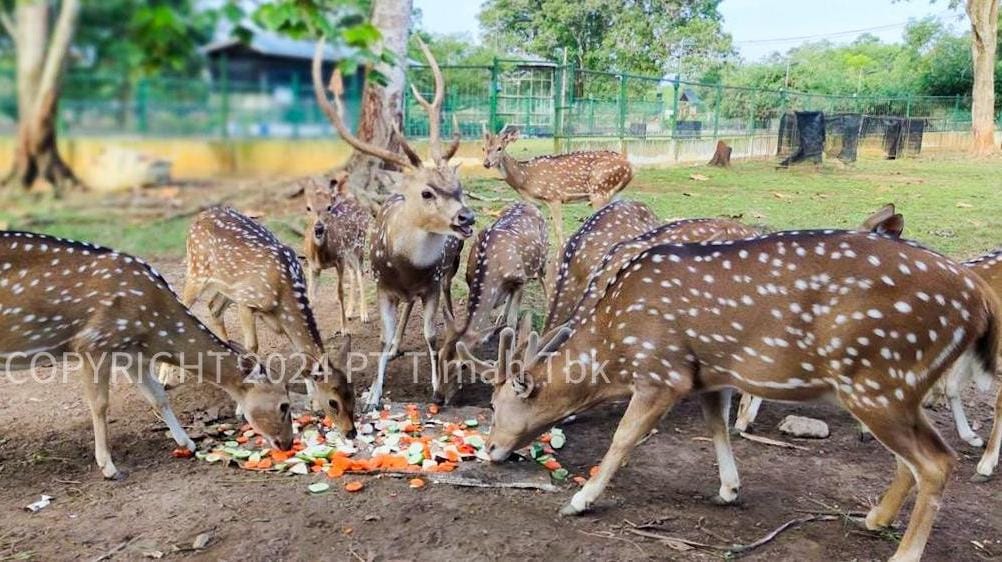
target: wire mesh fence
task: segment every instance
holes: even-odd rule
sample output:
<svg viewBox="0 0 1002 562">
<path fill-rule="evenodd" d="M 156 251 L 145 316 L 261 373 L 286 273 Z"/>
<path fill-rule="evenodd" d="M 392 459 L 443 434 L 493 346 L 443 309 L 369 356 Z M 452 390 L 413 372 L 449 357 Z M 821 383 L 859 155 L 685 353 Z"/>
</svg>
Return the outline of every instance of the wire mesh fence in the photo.
<svg viewBox="0 0 1002 562">
<path fill-rule="evenodd" d="M 934 97 L 928 96 L 889 97 L 843 96 L 756 88 L 585 70 L 546 61 L 497 60 L 487 66 L 443 66 L 446 88 L 443 110 L 442 135 L 452 135 L 454 117 L 464 138 L 479 137 L 485 127 L 495 131 L 507 124 L 520 127 L 523 136 L 560 140 L 708 139 L 777 134 L 781 117 L 789 111 L 816 110 L 831 114 L 860 114 L 866 116 L 892 116 L 922 120 L 926 131 L 958 131 L 970 128 L 970 98 L 963 96 Z M 294 82 L 276 84 L 238 82 L 200 77 L 138 79 L 71 71 L 64 84 L 59 125 L 65 135 L 195 136 L 225 138 L 320 138 L 334 133 L 315 101 L 311 84 Z M 428 66 L 409 67 L 403 105 L 403 131 L 415 139 L 428 135 L 428 117 L 410 91 L 410 83 L 428 99 L 434 91 L 433 78 Z M 0 134 L 11 134 L 16 124 L 16 90 L 13 74 L 0 72 Z M 361 105 L 361 77 L 345 90 L 348 121 L 355 119 Z"/>
</svg>

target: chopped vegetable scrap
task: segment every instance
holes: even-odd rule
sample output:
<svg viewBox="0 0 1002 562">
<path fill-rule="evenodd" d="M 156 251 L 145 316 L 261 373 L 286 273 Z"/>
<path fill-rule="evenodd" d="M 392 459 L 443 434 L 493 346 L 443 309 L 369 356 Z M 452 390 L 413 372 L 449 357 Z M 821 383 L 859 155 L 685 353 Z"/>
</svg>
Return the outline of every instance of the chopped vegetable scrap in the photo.
<svg viewBox="0 0 1002 562">
<path fill-rule="evenodd" d="M 207 429 L 205 438 L 193 454 L 185 449 L 176 450 L 171 454 L 179 459 L 193 456 L 208 463 L 234 464 L 246 470 L 299 475 L 324 474 L 330 478 L 339 478 L 349 474 L 400 473 L 447 473 L 456 470 L 462 462 L 489 460 L 484 449 L 486 437 L 480 430 L 481 420 L 447 421 L 438 417 L 439 409 L 431 404 L 424 412 L 415 404 L 407 404 L 400 412 L 389 408 L 363 416 L 357 423 L 358 435 L 354 440 L 347 440 L 334 427 L 331 419 L 304 414 L 293 419 L 295 437 L 291 451 L 269 449 L 248 425 L 238 428 L 232 424 L 222 423 Z M 553 428 L 530 446 L 526 455 L 548 470 L 552 479 L 559 482 L 567 481 L 572 475 L 555 458 L 555 451 L 565 446 L 566 438 L 561 428 Z M 316 482 L 308 486 L 309 493 L 322 494 L 331 487 L 323 482 Z M 363 489 L 362 481 L 354 480 L 343 485 L 347 492 L 357 492 Z M 409 480 L 409 486 L 416 489 L 425 487 L 425 479 L 415 477 Z"/>
</svg>

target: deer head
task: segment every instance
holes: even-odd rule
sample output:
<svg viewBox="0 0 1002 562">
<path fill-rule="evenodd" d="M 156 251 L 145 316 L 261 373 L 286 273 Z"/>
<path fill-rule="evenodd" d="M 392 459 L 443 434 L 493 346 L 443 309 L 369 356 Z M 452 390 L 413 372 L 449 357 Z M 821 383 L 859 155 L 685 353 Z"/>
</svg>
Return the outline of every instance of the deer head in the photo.
<svg viewBox="0 0 1002 562">
<path fill-rule="evenodd" d="M 355 407 L 353 390 L 346 372 L 346 368 L 351 348 L 351 338 L 349 334 L 333 357 L 326 353 L 313 365 L 310 376 L 316 387 L 314 394 L 314 407 L 320 410 L 333 419 L 335 425 L 344 435 L 350 439 L 355 437 L 354 414 Z"/>
<path fill-rule="evenodd" d="M 502 156 L 507 146 L 519 138 L 519 128 L 510 125 L 504 127 L 501 132 L 496 135 L 491 133 L 485 125 L 483 130 L 484 140 L 483 152 L 484 158 L 483 163 L 484 167 L 489 169 L 500 166 Z"/>
<path fill-rule="evenodd" d="M 448 162 L 459 148 L 460 130 L 454 117 L 454 137 L 451 144 L 443 149 L 440 136 L 441 107 L 444 99 L 444 78 L 436 60 L 419 36 L 417 40 L 432 70 L 435 84 L 435 93 L 430 103 L 412 83 L 413 96 L 429 115 L 429 148 L 433 166 L 425 167 L 420 157 L 395 125 L 394 136 L 399 141 L 403 154 L 363 141 L 350 132 L 343 120 L 343 84 L 340 71 L 335 69 L 327 86 L 334 97 L 329 98 L 322 84 L 322 59 L 324 40 L 317 42 L 312 68 L 314 91 L 319 104 L 341 137 L 355 149 L 375 157 L 404 172 L 395 189 L 406 201 L 410 220 L 426 232 L 467 238 L 473 235 L 474 213 L 463 201 L 462 185 L 457 174 L 458 166 L 450 166 Z"/>
<path fill-rule="evenodd" d="M 293 432 L 291 422 L 291 406 L 286 383 L 281 376 L 267 372 L 254 355 L 250 354 L 235 342 L 228 342 L 237 354 L 236 365 L 242 380 L 239 386 L 233 394 L 240 410 L 254 430 L 268 440 L 275 449 L 285 450 L 291 448 L 293 440 Z"/>
</svg>

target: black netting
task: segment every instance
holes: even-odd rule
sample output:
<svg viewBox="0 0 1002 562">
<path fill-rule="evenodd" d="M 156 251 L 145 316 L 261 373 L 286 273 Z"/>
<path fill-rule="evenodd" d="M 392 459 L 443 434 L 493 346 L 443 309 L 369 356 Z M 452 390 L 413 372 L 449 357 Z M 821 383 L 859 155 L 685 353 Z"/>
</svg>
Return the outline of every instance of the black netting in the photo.
<svg viewBox="0 0 1002 562">
<path fill-rule="evenodd" d="M 852 113 L 841 113 L 825 116 L 825 127 L 826 143 L 825 150 L 826 154 L 833 156 L 844 162 L 853 162 L 857 160 L 859 140 L 863 118 L 862 114 Z"/>
<path fill-rule="evenodd" d="M 926 124 L 926 119 L 910 119 L 899 117 L 888 117 L 866 116 L 863 121 L 862 132 L 863 142 L 872 151 L 878 146 L 884 157 L 888 159 L 894 159 L 910 155 L 914 156 L 920 153 Z"/>
<path fill-rule="evenodd" d="M 779 162 L 782 167 L 809 160 L 816 164 L 821 163 L 825 142 L 825 117 L 822 111 L 798 111 L 791 114 L 786 114 L 782 117 L 780 125 L 780 136 L 778 146 L 779 156 L 783 156 L 783 150 L 788 148 L 788 155 Z"/>
</svg>

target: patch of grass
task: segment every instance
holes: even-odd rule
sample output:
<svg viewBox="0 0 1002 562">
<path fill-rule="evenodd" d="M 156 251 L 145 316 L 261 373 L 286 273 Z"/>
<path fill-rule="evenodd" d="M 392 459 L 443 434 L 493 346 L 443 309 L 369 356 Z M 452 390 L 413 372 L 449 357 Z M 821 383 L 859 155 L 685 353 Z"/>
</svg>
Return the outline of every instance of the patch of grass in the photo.
<svg viewBox="0 0 1002 562">
<path fill-rule="evenodd" d="M 779 171 L 768 161 L 737 163 L 730 169 L 687 167 L 637 170 L 635 179 L 622 195 L 646 202 L 662 218 L 707 217 L 732 217 L 773 229 L 808 228 L 852 228 L 885 203 L 894 202 L 905 216 L 906 236 L 960 259 L 976 255 L 1002 245 L 1002 159 L 972 160 L 960 157 L 926 157 L 893 161 L 863 160 L 848 168 L 827 164 L 818 169 L 809 165 Z M 103 205 L 100 196 L 83 196 L 67 202 L 21 198 L 10 200 L 0 206 L 0 222 L 12 228 L 43 232 L 74 239 L 90 241 L 148 258 L 175 258 L 183 256 L 190 217 L 162 220 Z M 480 214 L 479 225 L 485 227 L 508 201 L 519 199 L 516 193 L 500 180 L 480 177 L 465 180 L 466 189 L 498 201 L 472 201 Z M 284 241 L 299 250 L 302 240 L 294 231 L 303 227 L 303 215 L 280 211 L 266 218 L 266 223 Z M 565 206 L 564 233 L 568 237 L 592 211 L 585 203 Z M 694 173 L 708 177 L 704 182 L 689 179 Z"/>
</svg>

